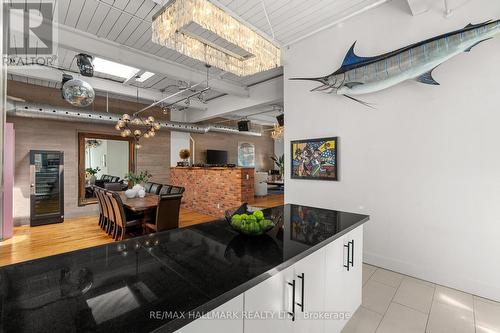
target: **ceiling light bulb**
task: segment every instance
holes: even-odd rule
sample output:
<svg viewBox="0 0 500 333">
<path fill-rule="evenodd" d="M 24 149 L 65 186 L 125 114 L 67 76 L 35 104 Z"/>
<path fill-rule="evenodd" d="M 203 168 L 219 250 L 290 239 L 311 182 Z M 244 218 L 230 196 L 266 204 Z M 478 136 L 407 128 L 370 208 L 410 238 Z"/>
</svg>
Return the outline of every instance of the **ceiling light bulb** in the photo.
<svg viewBox="0 0 500 333">
<path fill-rule="evenodd" d="M 154 131 L 150 131 L 149 133 L 150 137 L 154 137 L 156 133 Z"/>
<path fill-rule="evenodd" d="M 129 122 L 130 120 L 130 116 L 128 114 L 124 114 L 122 117 L 123 121 L 125 122 Z"/>
<path fill-rule="evenodd" d="M 139 118 L 134 118 L 132 122 L 134 125 L 140 125 L 141 121 Z"/>
<path fill-rule="evenodd" d="M 154 127 L 156 130 L 160 130 L 161 128 L 161 124 L 160 123 L 156 123 L 155 122 Z"/>
<path fill-rule="evenodd" d="M 142 148 L 142 144 L 141 146 L 138 142 L 135 146 L 136 149 L 141 149 Z"/>
<path fill-rule="evenodd" d="M 148 139 L 150 136 L 149 132 L 145 132 L 147 133 L 144 133 L 144 138 Z"/>
<path fill-rule="evenodd" d="M 146 119 L 150 122 L 148 123 L 154 123 L 155 121 L 154 117 L 152 116 L 150 116 Z"/>
<path fill-rule="evenodd" d="M 122 128 L 118 123 L 115 127 L 116 130 L 121 130 Z"/>
<path fill-rule="evenodd" d="M 137 136 L 141 136 L 142 132 L 138 129 L 137 128 L 134 132 L 134 135 Z"/>
<path fill-rule="evenodd" d="M 122 131 L 121 134 L 122 137 L 127 137 L 128 136 L 126 132 L 127 131 Z"/>
</svg>

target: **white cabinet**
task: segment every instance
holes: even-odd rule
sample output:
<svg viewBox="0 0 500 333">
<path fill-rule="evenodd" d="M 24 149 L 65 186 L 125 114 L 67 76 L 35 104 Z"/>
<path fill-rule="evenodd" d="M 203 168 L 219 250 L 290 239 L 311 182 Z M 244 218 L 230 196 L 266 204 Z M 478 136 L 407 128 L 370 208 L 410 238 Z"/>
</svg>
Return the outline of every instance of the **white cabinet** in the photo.
<svg viewBox="0 0 500 333">
<path fill-rule="evenodd" d="M 362 255 L 363 233 L 363 227 L 361 226 L 348 233 L 325 247 L 325 312 L 331 314 L 331 318 L 324 321 L 325 325 L 325 331 L 331 333 L 340 332 L 350 318 L 361 304 L 362 300 Z"/>
<path fill-rule="evenodd" d="M 347 322 L 361 304 L 362 280 L 362 269 L 363 227 L 360 226 L 338 239 L 271 277 L 213 311 L 238 311 L 245 314 L 241 320 L 197 320 L 176 332 L 185 333 L 217 332 L 222 333 L 339 333 Z"/>
<path fill-rule="evenodd" d="M 197 333 L 206 332 L 229 333 L 243 333 L 243 317 L 242 319 L 244 296 L 240 295 L 222 305 L 211 312 L 207 315 L 207 319 L 199 319 L 192 322 L 180 329 L 175 332 L 177 333 Z M 230 313 L 236 313 L 240 314 L 238 317 L 234 318 L 227 316 L 230 319 L 210 319 L 213 318 L 223 318 L 224 314 L 228 314 Z"/>
<path fill-rule="evenodd" d="M 293 265 L 294 271 L 294 278 L 296 282 L 296 292 L 295 319 L 293 327 L 293 332 L 298 333 L 309 333 L 316 332 L 320 333 L 324 331 L 324 320 L 318 320 L 317 315 L 324 311 L 325 268 L 324 263 L 325 253 L 324 249 L 320 249 Z"/>
<path fill-rule="evenodd" d="M 292 319 L 289 313 L 292 313 L 293 287 L 294 271 L 292 266 L 286 269 L 245 292 L 245 312 L 249 315 L 259 314 L 263 317 L 261 319 L 253 318 L 248 318 L 244 319 L 245 333 L 249 333 L 253 332 L 260 333 L 273 333 L 292 332 Z"/>
</svg>

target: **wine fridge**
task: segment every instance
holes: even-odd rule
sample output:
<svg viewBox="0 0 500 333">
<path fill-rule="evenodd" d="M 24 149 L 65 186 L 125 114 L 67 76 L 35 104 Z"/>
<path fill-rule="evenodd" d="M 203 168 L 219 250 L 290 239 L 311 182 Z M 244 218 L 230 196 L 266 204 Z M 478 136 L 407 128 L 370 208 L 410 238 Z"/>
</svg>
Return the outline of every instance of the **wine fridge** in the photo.
<svg viewBox="0 0 500 333">
<path fill-rule="evenodd" d="M 36 226 L 55 223 L 60 223 L 64 221 L 64 182 L 63 180 L 64 166 L 63 152 L 59 151 L 48 151 L 32 150 L 30 153 L 30 183 L 31 181 L 30 198 L 31 203 L 30 212 L 30 226 Z"/>
</svg>

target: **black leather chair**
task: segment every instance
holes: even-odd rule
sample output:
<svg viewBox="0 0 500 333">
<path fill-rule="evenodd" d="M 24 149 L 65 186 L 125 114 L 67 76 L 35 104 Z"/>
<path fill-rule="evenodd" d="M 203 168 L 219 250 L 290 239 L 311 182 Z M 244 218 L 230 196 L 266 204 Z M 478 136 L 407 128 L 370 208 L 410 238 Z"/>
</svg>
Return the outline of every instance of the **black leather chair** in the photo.
<svg viewBox="0 0 500 333">
<path fill-rule="evenodd" d="M 185 188 L 184 187 L 176 186 L 171 186 L 171 188 L 169 194 L 170 195 L 183 194 L 185 190 Z"/>
<path fill-rule="evenodd" d="M 164 184 L 161 189 L 159 193 L 160 196 L 168 195 L 169 194 L 172 187 L 171 185 Z"/>
<path fill-rule="evenodd" d="M 149 193 L 156 194 L 157 196 L 160 192 L 162 188 L 162 184 L 153 183 L 150 189 Z"/>
<path fill-rule="evenodd" d="M 160 197 L 156 212 L 156 216 L 154 220 L 145 224 L 145 231 L 151 230 L 157 232 L 166 230 L 175 229 L 179 227 L 179 214 L 182 196 L 183 195 L 168 195 Z"/>
<path fill-rule="evenodd" d="M 115 183 L 122 184 L 122 182 L 120 182 L 120 177 L 108 175 L 102 175 L 100 179 L 98 180 L 96 180 L 95 185 L 102 188 L 105 188 L 105 184 L 110 183 Z"/>
<path fill-rule="evenodd" d="M 145 192 L 150 193 L 151 188 L 153 184 L 154 183 L 148 182 L 144 185 Z"/>
<path fill-rule="evenodd" d="M 122 201 L 120 197 L 117 193 L 107 191 L 106 195 L 111 205 L 113 212 L 113 221 L 114 227 L 112 231 L 113 237 L 116 240 L 123 240 L 127 232 L 134 229 L 140 234 L 141 227 L 141 219 L 129 220 L 125 214 L 124 207 Z"/>
</svg>

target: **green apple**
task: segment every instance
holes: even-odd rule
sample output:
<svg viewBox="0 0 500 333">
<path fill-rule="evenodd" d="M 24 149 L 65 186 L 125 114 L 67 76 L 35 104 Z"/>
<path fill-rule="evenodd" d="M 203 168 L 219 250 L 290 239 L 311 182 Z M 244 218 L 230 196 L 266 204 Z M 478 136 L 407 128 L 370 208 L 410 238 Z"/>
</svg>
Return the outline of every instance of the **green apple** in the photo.
<svg viewBox="0 0 500 333">
<path fill-rule="evenodd" d="M 254 211 L 253 214 L 254 217 L 259 221 L 264 219 L 264 215 L 262 211 Z"/>
</svg>

